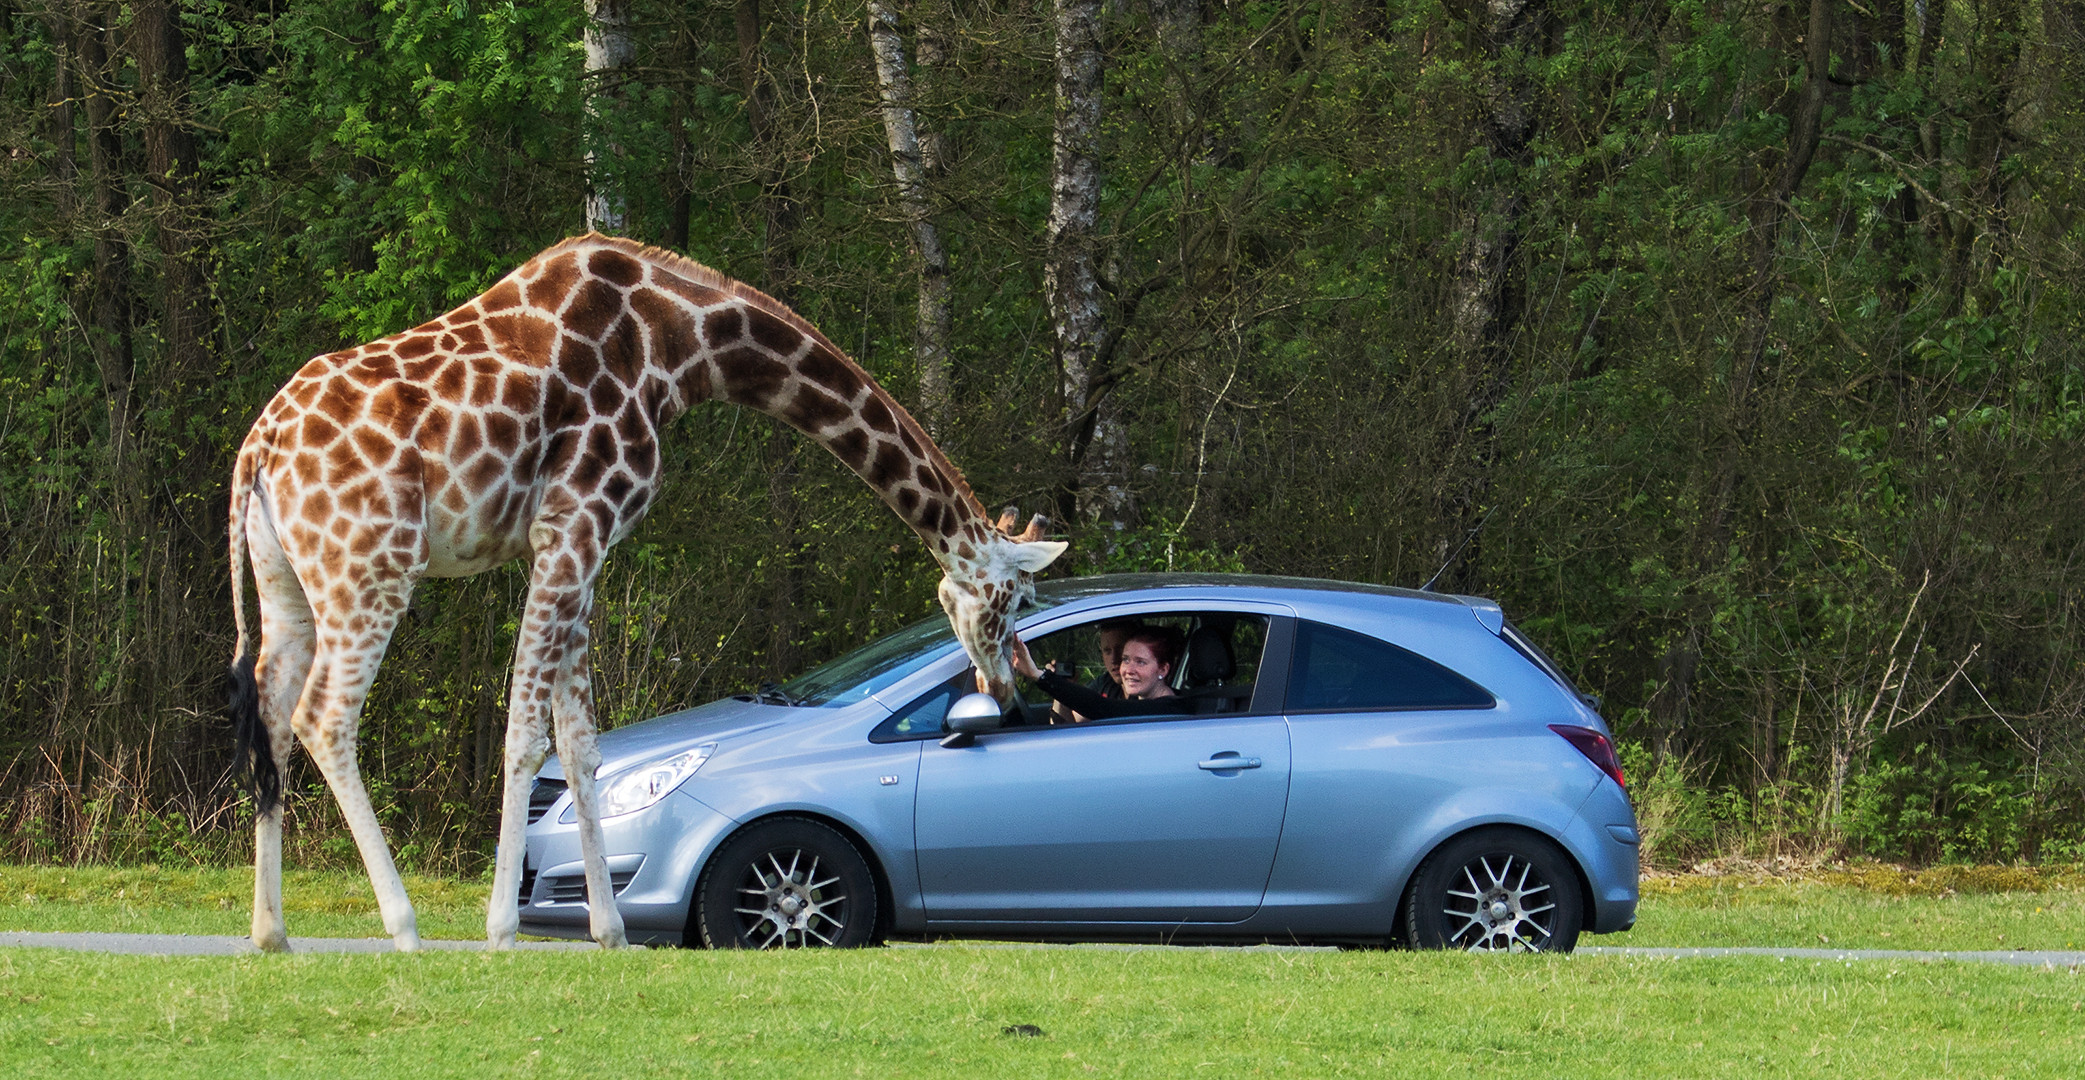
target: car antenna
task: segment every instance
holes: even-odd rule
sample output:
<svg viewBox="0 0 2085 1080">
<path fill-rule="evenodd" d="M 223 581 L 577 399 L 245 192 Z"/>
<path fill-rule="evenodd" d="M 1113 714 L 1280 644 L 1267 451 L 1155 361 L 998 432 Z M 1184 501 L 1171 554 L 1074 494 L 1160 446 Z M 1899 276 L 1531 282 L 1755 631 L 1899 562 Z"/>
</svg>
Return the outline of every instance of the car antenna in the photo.
<svg viewBox="0 0 2085 1080">
<path fill-rule="evenodd" d="M 1452 566 L 1468 545 L 1488 521 L 1497 508 L 1494 506 L 1486 511 L 1485 515 L 1471 528 L 1431 578 L 1418 589 L 1422 592 L 1431 592 L 1438 581 L 1448 568 Z"/>
</svg>

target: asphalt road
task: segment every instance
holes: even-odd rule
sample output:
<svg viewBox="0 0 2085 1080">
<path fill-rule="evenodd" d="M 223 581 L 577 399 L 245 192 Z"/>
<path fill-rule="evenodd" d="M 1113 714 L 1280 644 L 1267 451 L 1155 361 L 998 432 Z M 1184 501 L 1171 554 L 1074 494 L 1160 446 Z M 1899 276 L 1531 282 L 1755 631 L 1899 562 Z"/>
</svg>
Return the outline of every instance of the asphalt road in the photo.
<svg viewBox="0 0 2085 1080">
<path fill-rule="evenodd" d="M 1682 948 L 1591 946 L 1578 948 L 1577 955 L 1682 958 L 1733 956 L 1766 956 L 1811 961 L 1984 962 L 2073 971 L 2085 970 L 2085 951 L 1981 951 L 1881 950 L 1758 947 Z M 0 947 L 26 947 L 143 955 L 233 955 L 257 953 L 247 938 L 235 936 L 9 932 L 0 932 Z M 291 938 L 293 953 L 382 953 L 394 951 L 390 938 Z M 423 940 L 423 949 L 450 951 L 483 951 L 483 941 Z M 595 948 L 591 943 L 529 941 L 516 946 L 525 950 L 579 950 Z"/>
<path fill-rule="evenodd" d="M 244 936 L 94 933 L 0 932 L 0 947 L 29 947 L 94 952 L 151 955 L 232 955 L 260 953 Z M 292 952 L 317 953 L 387 953 L 395 950 L 389 937 L 349 939 L 291 937 Z M 483 951 L 485 942 L 423 939 L 422 949 L 450 951 Z M 519 949 L 564 950 L 595 948 L 590 942 L 528 942 L 518 943 Z"/>
</svg>

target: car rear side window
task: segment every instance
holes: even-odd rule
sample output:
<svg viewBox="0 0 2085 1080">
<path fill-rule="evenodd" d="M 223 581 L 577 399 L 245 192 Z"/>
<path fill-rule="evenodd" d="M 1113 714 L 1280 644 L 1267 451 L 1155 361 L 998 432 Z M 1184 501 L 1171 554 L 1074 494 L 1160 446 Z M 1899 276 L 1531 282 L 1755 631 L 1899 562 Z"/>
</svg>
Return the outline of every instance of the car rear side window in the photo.
<svg viewBox="0 0 2085 1080">
<path fill-rule="evenodd" d="M 1492 695 L 1477 684 L 1441 665 L 1388 642 L 1326 624 L 1303 621 L 1298 623 L 1293 665 L 1287 693 L 1287 711 L 1396 710 L 1490 708 L 1496 704 Z"/>
</svg>

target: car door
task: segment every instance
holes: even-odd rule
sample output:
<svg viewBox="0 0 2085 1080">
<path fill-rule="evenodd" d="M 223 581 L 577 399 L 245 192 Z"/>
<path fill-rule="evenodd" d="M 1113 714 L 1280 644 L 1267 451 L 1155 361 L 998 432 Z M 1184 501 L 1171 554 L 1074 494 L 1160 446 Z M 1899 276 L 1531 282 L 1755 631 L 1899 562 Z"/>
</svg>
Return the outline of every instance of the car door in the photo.
<svg viewBox="0 0 2085 1080">
<path fill-rule="evenodd" d="M 1104 722 L 991 733 L 960 750 L 928 745 L 921 761 L 916 820 L 918 862 L 928 921 L 1229 922 L 1246 918 L 1260 905 L 1280 834 L 1289 777 L 1288 733 L 1282 716 L 1183 717 Z"/>
<path fill-rule="evenodd" d="M 1053 638 L 1075 642 L 1081 634 L 1125 620 L 1170 622 L 1192 631 L 1178 684 L 1198 713 L 995 731 L 964 748 L 924 745 L 913 829 L 929 924 L 1064 924 L 1068 922 L 1238 922 L 1260 907 L 1289 799 L 1289 728 L 1282 717 L 1289 609 L 1274 606 L 1136 603 L 1028 625 L 1021 632 L 1044 662 Z M 1224 638 L 1227 663 L 1213 667 L 1195 659 L 1211 631 Z M 1197 676 L 1231 684 L 1218 689 L 1194 681 Z"/>
</svg>

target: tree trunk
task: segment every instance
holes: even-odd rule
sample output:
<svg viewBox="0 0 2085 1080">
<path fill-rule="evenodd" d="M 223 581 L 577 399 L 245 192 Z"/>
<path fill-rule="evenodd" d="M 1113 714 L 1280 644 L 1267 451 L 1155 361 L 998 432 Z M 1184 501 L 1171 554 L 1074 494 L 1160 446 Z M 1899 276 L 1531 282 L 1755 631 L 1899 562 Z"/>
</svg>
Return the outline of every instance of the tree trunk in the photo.
<svg viewBox="0 0 2085 1080">
<path fill-rule="evenodd" d="M 918 315 L 915 331 L 915 349 L 919 371 L 921 404 L 928 433 L 938 439 L 947 434 L 951 409 L 949 344 L 950 326 L 948 263 L 930 208 L 925 179 L 925 157 L 912 97 L 911 80 L 897 14 L 885 0 L 871 0 L 868 4 L 870 38 L 882 93 L 881 106 L 902 213 L 912 233 L 914 251 L 919 260 Z"/>
<path fill-rule="evenodd" d="M 1098 215 L 1101 189 L 1099 142 L 1103 76 L 1100 0 L 1055 0 L 1056 96 L 1051 210 L 1048 227 L 1045 284 L 1051 312 L 1064 409 L 1066 446 L 1070 477 L 1065 494 L 1066 511 L 1111 532 L 1126 529 L 1134 509 L 1127 476 L 1128 438 L 1114 399 L 1106 393 L 1098 355 L 1106 329 L 1099 277 Z"/>
<path fill-rule="evenodd" d="M 734 14 L 742 84 L 749 128 L 762 179 L 762 208 L 766 223 L 763 241 L 764 290 L 787 303 L 791 302 L 794 275 L 793 243 L 797 215 L 789 187 L 788 168 L 773 125 L 775 98 L 773 83 L 761 58 L 762 26 L 759 0 L 736 0 Z"/>
<path fill-rule="evenodd" d="M 692 117 L 691 96 L 684 88 L 676 92 L 668 117 L 671 158 L 662 171 L 661 186 L 667 197 L 667 222 L 662 242 L 670 250 L 686 253 L 690 241 L 693 164 L 693 148 L 687 131 Z M 692 31 L 684 26 L 675 34 L 674 65 L 683 69 L 694 68 L 697 48 Z"/>
<path fill-rule="evenodd" d="M 1543 47 L 1549 20 L 1547 0 L 1477 0 L 1466 12 L 1478 56 L 1478 97 L 1484 146 L 1493 164 L 1486 182 L 1474 194 L 1461 222 L 1462 245 L 1457 254 L 1451 290 L 1449 344 L 1454 369 L 1467 395 L 1447 434 L 1445 455 L 1451 480 L 1441 512 L 1446 527 L 1438 550 L 1443 569 L 1437 576 L 1451 592 L 1479 592 L 1479 538 L 1495 457 L 1495 434 L 1488 416 L 1504 399 L 1511 377 L 1511 341 L 1524 307 L 1523 273 L 1518 255 L 1521 219 L 1525 204 L 1520 173 L 1528 163 L 1536 131 L 1537 89 L 1529 70 L 1529 57 Z"/>
<path fill-rule="evenodd" d="M 1661 756 L 1689 718 L 1692 685 L 1698 670 L 1712 599 L 1699 587 L 1721 571 L 1732 535 L 1738 484 L 1756 432 L 1755 385 L 1766 350 L 1779 278 L 1779 239 L 1790 203 L 1810 168 L 1820 141 L 1832 51 L 1833 20 L 1830 0 L 1811 0 L 1807 26 L 1802 37 L 1805 76 L 1790 118 L 1788 144 L 1770 185 L 1750 199 L 1751 244 L 1741 316 L 1725 396 L 1720 408 L 1705 403 L 1705 411 L 1721 429 L 1710 432 L 1711 466 L 1706 480 L 1692 558 L 1696 585 L 1681 617 L 1685 622 L 1658 662 L 1660 685 L 1650 701 L 1654 743 Z"/>
<path fill-rule="evenodd" d="M 630 33 L 628 0 L 587 0 L 588 21 L 584 35 L 586 94 L 586 156 L 587 190 L 585 216 L 588 229 L 613 234 L 622 232 L 627 226 L 627 199 L 619 187 L 619 147 L 608 129 L 619 112 L 622 80 L 635 55 Z"/>
<path fill-rule="evenodd" d="M 74 66 L 72 21 L 56 9 L 46 11 L 46 25 L 51 36 L 53 55 L 53 79 L 45 116 L 45 138 L 52 148 L 48 171 L 53 184 L 54 203 L 60 220 L 69 224 L 77 208 L 77 119 L 75 106 L 77 81 Z"/>
<path fill-rule="evenodd" d="M 1976 7 L 1976 23 L 1971 35 L 1967 131 L 1962 164 L 1968 180 L 1962 205 L 1970 220 L 1953 235 L 1949 311 L 1959 311 L 1971 289 L 1990 275 L 1977 273 L 1980 259 L 1988 265 L 2004 261 L 2011 232 L 2007 210 L 2008 183 L 2001 169 L 2006 153 L 2007 129 L 2014 92 L 2025 55 L 2025 35 L 2021 30 L 2020 0 L 1990 0 Z"/>
<path fill-rule="evenodd" d="M 165 351 L 152 391 L 154 411 L 185 408 L 192 393 L 215 375 L 210 287 L 206 266 L 205 216 L 197 146 L 188 121 L 188 73 L 185 38 L 171 0 L 135 0 L 129 37 L 137 73 L 137 100 L 133 118 L 140 122 L 160 266 L 162 311 L 159 328 Z M 222 464 L 217 455 L 181 450 L 179 487 L 188 491 L 203 490 Z M 189 519 L 188 537 L 204 537 L 218 531 L 204 524 L 204 504 L 196 499 L 176 500 L 176 511 Z"/>
<path fill-rule="evenodd" d="M 121 225 L 131 203 L 124 183 L 120 119 L 109 91 L 111 83 L 108 7 L 81 5 L 70 9 L 73 49 L 87 124 L 92 201 L 84 223 L 95 237 L 95 267 L 89 303 L 92 346 L 109 420 L 108 451 L 120 512 L 127 512 L 133 501 L 122 494 L 134 487 L 133 455 L 137 412 L 134 401 L 135 362 L 131 302 L 131 256 Z"/>
<path fill-rule="evenodd" d="M 1163 53 L 1174 63 L 1191 63 L 1201 52 L 1201 27 L 1203 12 L 1202 0 L 1144 0 Z"/>
<path fill-rule="evenodd" d="M 794 268 L 793 249 L 796 215 L 788 184 L 787 162 L 774 127 L 775 92 L 762 59 L 763 28 L 758 0 L 736 0 L 734 11 L 741 80 L 753 149 L 762 178 L 764 291 L 785 303 L 794 305 Z M 769 642 L 766 669 L 777 680 L 793 675 L 800 661 L 798 612 L 804 596 L 805 567 L 801 536 L 802 505 L 797 491 L 799 439 L 784 425 L 776 423 L 767 441 L 768 493 L 775 561 L 768 604 Z"/>
</svg>

